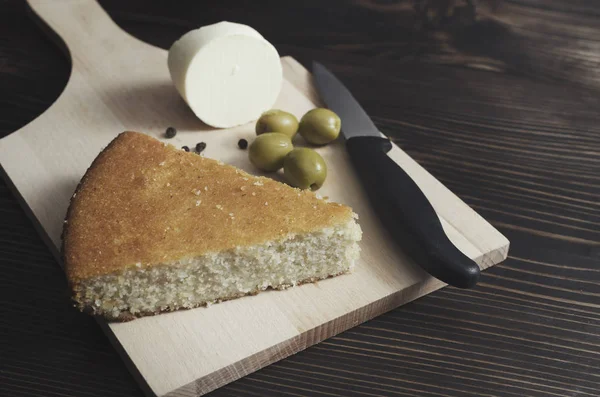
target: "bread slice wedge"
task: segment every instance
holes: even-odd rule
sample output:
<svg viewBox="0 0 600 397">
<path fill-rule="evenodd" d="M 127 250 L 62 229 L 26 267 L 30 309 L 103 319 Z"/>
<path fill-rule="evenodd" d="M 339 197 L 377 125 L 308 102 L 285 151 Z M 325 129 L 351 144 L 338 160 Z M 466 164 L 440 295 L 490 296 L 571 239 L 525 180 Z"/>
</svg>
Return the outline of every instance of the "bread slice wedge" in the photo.
<svg viewBox="0 0 600 397">
<path fill-rule="evenodd" d="M 63 258 L 67 276 L 77 307 L 91 314 L 103 316 L 109 320 L 126 321 L 137 317 L 196 307 L 257 293 L 268 288 L 280 289 L 350 272 L 359 256 L 361 231 L 351 207 L 319 199 L 314 193 L 293 188 L 266 177 L 256 177 L 232 166 L 167 145 L 147 135 L 135 132 L 124 132 L 112 141 L 96 158 L 82 179 L 72 198 L 63 229 Z"/>
</svg>

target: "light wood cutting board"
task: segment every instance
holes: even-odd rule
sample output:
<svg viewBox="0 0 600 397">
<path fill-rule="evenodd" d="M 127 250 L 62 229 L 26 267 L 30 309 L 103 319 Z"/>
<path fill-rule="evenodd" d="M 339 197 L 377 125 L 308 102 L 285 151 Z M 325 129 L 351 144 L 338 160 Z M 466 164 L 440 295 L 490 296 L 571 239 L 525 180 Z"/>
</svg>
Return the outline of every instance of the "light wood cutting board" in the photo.
<svg viewBox="0 0 600 397">
<path fill-rule="evenodd" d="M 354 207 L 364 233 L 361 259 L 354 273 L 284 291 L 271 291 L 203 308 L 149 317 L 126 323 L 99 322 L 148 395 L 169 396 L 199 396 L 225 384 L 443 286 L 441 282 L 427 275 L 395 246 L 381 227 L 353 173 L 341 143 L 319 149 L 330 169 L 328 180 L 319 193 Z M 23 128 L 0 141 L 0 163 L 5 176 L 57 258 L 63 219 L 71 196 L 78 182 L 99 151 L 123 130 L 136 130 L 164 140 L 163 133 L 168 126 L 175 126 L 180 133 L 169 143 L 192 146 L 201 141 L 207 142 L 206 155 L 256 173 L 247 160 L 247 153 L 236 148 L 239 138 L 253 139 L 253 124 L 226 130 L 211 129 L 198 120 L 179 97 L 170 81 L 166 61 L 168 52 L 137 40 L 121 30 L 94 0 L 28 0 L 32 8 L 64 41 L 72 58 L 72 72 L 64 92 L 46 112 Z M 389 155 L 408 172 L 430 199 L 449 237 L 458 248 L 484 268 L 506 259 L 509 241 L 396 146 Z M 291 57 L 283 57 L 282 62 L 286 79 L 276 107 L 290 111 L 299 117 L 319 103 L 307 71 Z"/>
</svg>

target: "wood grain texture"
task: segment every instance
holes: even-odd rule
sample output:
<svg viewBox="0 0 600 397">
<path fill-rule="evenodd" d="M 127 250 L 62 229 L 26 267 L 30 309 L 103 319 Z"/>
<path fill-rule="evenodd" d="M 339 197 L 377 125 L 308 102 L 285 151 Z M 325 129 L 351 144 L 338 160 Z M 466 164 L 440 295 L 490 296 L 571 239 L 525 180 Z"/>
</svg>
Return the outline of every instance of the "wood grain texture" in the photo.
<svg viewBox="0 0 600 397">
<path fill-rule="evenodd" d="M 470 292 L 446 288 L 211 393 L 216 396 L 363 396 L 367 395 L 450 396 L 598 396 L 600 316 L 598 307 L 600 216 L 597 154 L 600 148 L 597 130 L 597 91 L 592 80 L 598 53 L 591 50 L 585 55 L 570 51 L 597 41 L 599 28 L 593 17 L 599 12 L 597 2 L 498 2 L 513 24 L 536 17 L 528 27 L 529 37 L 518 46 L 502 45 L 510 36 L 494 32 L 510 32 L 515 40 L 525 33 L 488 14 L 467 28 L 450 26 L 434 31 L 413 31 L 414 18 L 404 2 L 337 2 L 330 7 L 308 2 L 281 5 L 267 2 L 264 8 L 248 7 L 236 1 L 203 5 L 195 2 L 161 3 L 102 1 L 117 23 L 138 37 L 163 47 L 189 28 L 224 18 L 247 20 L 269 34 L 283 54 L 290 54 L 306 63 L 315 58 L 325 62 L 348 83 L 383 131 L 394 136 L 408 153 L 508 236 L 513 243 L 509 260 L 485 272 L 478 287 Z M 21 396 L 109 396 L 142 395 L 94 322 L 69 308 L 62 274 L 5 186 L 0 188 L 0 265 L 3 271 L 2 305 L 0 395 Z M 27 18 L 21 4 L 5 1 L 0 26 L 0 86 L 4 94 L 0 108 L 0 127 L 6 135 L 39 115 L 57 97 L 69 76 L 69 65 Z M 472 51 L 447 52 L 446 39 L 459 35 Z M 546 57 L 556 63 L 538 62 L 539 40 L 547 41 Z M 578 65 L 579 73 L 560 73 L 564 64 Z M 513 65 L 510 69 L 492 68 L 501 58 Z M 487 45 L 480 44 L 477 33 L 488 31 Z M 485 57 L 485 68 L 477 65 Z"/>
<path fill-rule="evenodd" d="M 167 396 L 201 395 L 405 303 L 441 287 L 442 283 L 427 275 L 397 248 L 381 226 L 354 175 L 342 142 L 317 149 L 328 163 L 329 182 L 318 192 L 332 200 L 350 205 L 359 216 L 363 234 L 361 257 L 353 274 L 305 285 L 282 292 L 264 292 L 257 296 L 241 298 L 210 307 L 143 318 L 132 322 L 101 324 L 150 395 Z M 100 150 L 123 130 L 142 131 L 162 140 L 166 124 L 176 126 L 179 132 L 169 143 L 191 147 L 200 140 L 207 144 L 204 155 L 255 173 L 245 153 L 238 149 L 236 143 L 240 138 L 253 139 L 254 123 L 224 130 L 207 127 L 194 117 L 175 92 L 168 74 L 165 51 L 141 42 L 121 31 L 94 0 L 49 3 L 44 0 L 29 0 L 32 10 L 64 41 L 72 60 L 71 74 L 63 93 L 47 111 L 23 128 L 0 141 L 0 160 L 4 172 L 54 250 L 59 250 L 64 214 L 74 188 Z M 433 205 L 450 240 L 484 269 L 507 258 L 508 240 L 396 146 L 387 154 L 415 180 Z M 291 58 L 282 58 L 284 81 L 276 106 L 300 116 L 316 105 L 301 93 L 311 91 L 309 73 Z M 287 75 L 293 75 L 294 84 L 287 81 Z M 32 161 L 24 165 L 23 155 Z"/>
</svg>

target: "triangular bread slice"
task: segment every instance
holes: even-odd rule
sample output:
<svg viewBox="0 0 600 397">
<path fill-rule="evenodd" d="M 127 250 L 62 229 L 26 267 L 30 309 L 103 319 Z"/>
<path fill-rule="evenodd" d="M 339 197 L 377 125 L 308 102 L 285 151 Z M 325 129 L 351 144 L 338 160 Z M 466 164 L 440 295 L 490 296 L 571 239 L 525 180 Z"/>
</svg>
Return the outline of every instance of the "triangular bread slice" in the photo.
<svg viewBox="0 0 600 397">
<path fill-rule="evenodd" d="M 265 177 L 256 177 L 232 166 L 178 149 L 138 132 L 124 132 L 112 141 L 96 158 L 82 179 L 71 201 L 63 231 L 63 256 L 66 273 L 77 305 L 81 310 L 113 320 L 126 321 L 137 317 L 186 308 L 192 308 L 259 292 L 269 287 L 279 289 L 349 272 L 359 256 L 360 228 L 355 220 L 356 216 L 349 207 L 320 199 L 312 192 L 299 190 Z"/>
</svg>

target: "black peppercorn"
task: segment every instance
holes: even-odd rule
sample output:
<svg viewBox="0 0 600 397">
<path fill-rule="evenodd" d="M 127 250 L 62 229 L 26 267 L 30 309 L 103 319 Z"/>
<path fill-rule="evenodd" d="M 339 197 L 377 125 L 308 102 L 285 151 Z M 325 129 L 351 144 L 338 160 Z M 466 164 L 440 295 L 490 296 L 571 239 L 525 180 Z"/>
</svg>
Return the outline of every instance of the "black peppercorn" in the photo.
<svg viewBox="0 0 600 397">
<path fill-rule="evenodd" d="M 177 134 L 177 130 L 173 127 L 168 127 L 166 130 L 165 134 L 167 138 L 173 138 Z"/>
<path fill-rule="evenodd" d="M 206 148 L 207 144 L 204 142 L 200 142 L 196 144 L 196 151 L 198 154 L 202 152 Z"/>
<path fill-rule="evenodd" d="M 183 146 L 182 149 L 187 152 L 191 151 L 190 150 L 188 146 Z"/>
<path fill-rule="evenodd" d="M 238 142 L 238 147 L 243 150 L 244 150 L 248 147 L 248 143 L 246 139 L 240 139 Z"/>
</svg>

